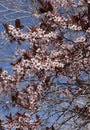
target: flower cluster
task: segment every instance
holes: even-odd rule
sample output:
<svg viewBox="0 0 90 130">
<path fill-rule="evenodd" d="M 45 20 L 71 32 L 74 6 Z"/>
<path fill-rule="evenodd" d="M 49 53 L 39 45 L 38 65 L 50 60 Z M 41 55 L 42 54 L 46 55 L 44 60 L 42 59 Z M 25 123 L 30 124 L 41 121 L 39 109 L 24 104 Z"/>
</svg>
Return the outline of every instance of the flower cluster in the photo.
<svg viewBox="0 0 90 130">
<path fill-rule="evenodd" d="M 61 27 L 66 27 L 69 21 L 69 19 L 65 17 L 60 15 L 58 12 L 54 13 L 48 12 L 47 16 L 45 16 L 50 18 L 48 18 L 49 22 L 50 22 L 54 25 L 51 26 L 56 26 L 57 28 L 57 25 Z M 48 22 L 48 21 L 47 20 L 47 22 Z"/>
<path fill-rule="evenodd" d="M 36 29 L 33 33 L 32 30 L 29 30 L 30 40 L 31 42 L 36 41 L 39 39 L 39 40 L 44 42 L 45 41 L 50 41 L 50 39 L 55 39 L 57 36 L 55 32 L 45 33 L 46 32 L 42 29 L 36 28 Z"/>
<path fill-rule="evenodd" d="M 19 105 L 24 107 L 28 109 L 29 109 L 29 111 L 33 113 L 35 109 L 36 110 L 39 106 L 38 101 L 41 99 L 43 94 L 42 89 L 42 85 L 41 84 L 30 86 L 28 85 L 25 90 L 22 90 L 22 91 L 18 93 L 17 100 L 17 106 L 19 106 Z"/>
<path fill-rule="evenodd" d="M 72 30 L 78 31 L 82 30 L 82 27 L 80 26 L 75 25 L 73 24 L 74 25 L 69 25 L 69 28 Z"/>
<path fill-rule="evenodd" d="M 58 0 L 54 1 L 52 0 L 48 0 L 50 1 L 52 5 L 55 10 L 60 7 L 61 7 L 65 8 L 69 6 L 69 4 L 75 5 L 77 4 L 73 1 L 75 0 L 68 0 L 70 1 L 66 0 Z"/>
<path fill-rule="evenodd" d="M 76 43 L 80 43 L 83 42 L 81 43 L 85 42 L 86 38 L 82 36 L 78 37 L 74 42 Z"/>
<path fill-rule="evenodd" d="M 29 38 L 29 35 L 22 33 L 20 29 L 19 28 L 15 28 L 13 25 L 9 24 L 8 27 L 8 32 L 12 37 L 13 35 L 13 39 L 14 37 L 17 41 L 17 39 L 26 40 Z"/>
</svg>

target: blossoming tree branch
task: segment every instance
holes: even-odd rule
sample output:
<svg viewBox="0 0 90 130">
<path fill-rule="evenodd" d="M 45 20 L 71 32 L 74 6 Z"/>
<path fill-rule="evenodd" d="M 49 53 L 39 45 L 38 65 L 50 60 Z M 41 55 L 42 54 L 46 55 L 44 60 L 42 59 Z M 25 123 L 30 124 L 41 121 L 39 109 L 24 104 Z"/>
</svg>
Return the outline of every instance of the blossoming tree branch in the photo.
<svg viewBox="0 0 90 130">
<path fill-rule="evenodd" d="M 26 43 L 29 44 L 29 48 L 27 50 L 18 48 L 15 53 L 17 52 L 16 61 L 10 63 L 13 73 L 9 76 L 9 72 L 0 68 L 0 93 L 1 97 L 8 95 L 10 96 L 10 100 L 12 104 L 15 108 L 20 108 L 25 111 L 22 113 L 18 112 L 14 114 L 10 113 L 11 114 L 5 116 L 5 120 L 0 119 L 0 129 L 4 130 L 5 127 L 8 130 L 12 130 L 12 128 L 19 130 L 69 130 L 67 129 L 76 130 L 89 130 L 90 122 L 90 0 L 80 0 L 77 2 L 73 0 L 35 0 L 30 0 L 32 7 L 33 12 L 32 16 L 39 20 L 39 24 L 34 24 L 28 27 L 26 22 L 23 26 L 21 18 L 16 18 L 13 24 L 4 22 L 2 25 L 5 30 L 2 34 L 2 37 L 10 42 L 6 44 L 11 44 L 15 43 L 21 46 Z M 26 12 L 21 10 L 21 5 L 22 7 L 25 1 L 22 1 L 19 11 Z M 15 7 L 16 3 L 11 0 L 11 4 Z"/>
</svg>

